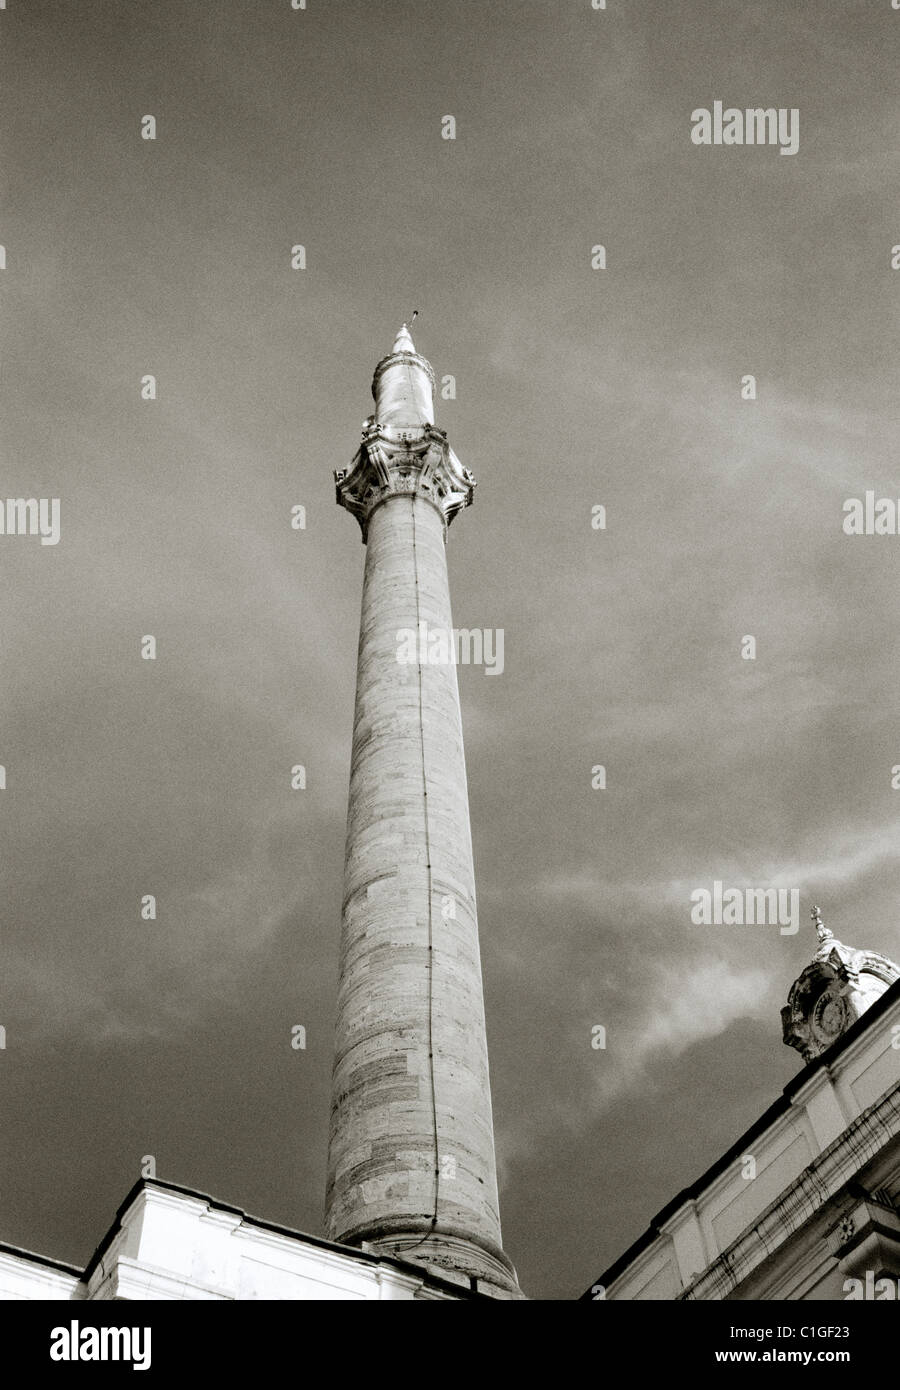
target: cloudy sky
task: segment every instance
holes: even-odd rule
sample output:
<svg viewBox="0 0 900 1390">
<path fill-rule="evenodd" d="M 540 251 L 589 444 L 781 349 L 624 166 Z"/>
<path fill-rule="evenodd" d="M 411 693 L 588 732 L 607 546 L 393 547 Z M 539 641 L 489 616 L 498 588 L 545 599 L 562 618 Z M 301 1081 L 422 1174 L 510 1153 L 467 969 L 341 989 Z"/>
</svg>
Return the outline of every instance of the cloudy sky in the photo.
<svg viewBox="0 0 900 1390">
<path fill-rule="evenodd" d="M 479 482 L 475 506 L 452 526 L 448 554 L 456 624 L 505 630 L 504 674 L 461 669 L 505 1246 L 531 1296 L 574 1297 L 777 1096 L 800 1062 L 781 1042 L 779 1007 L 815 945 L 807 914 L 816 899 L 838 938 L 897 957 L 900 856 L 897 606 L 900 537 L 843 535 L 845 498 L 900 495 L 897 443 L 897 70 L 900 16 L 886 0 L 781 1 L 539 0 L 310 0 L 304 12 L 284 0 L 10 1 L 2 25 L 2 495 L 61 498 L 61 543 L 0 537 L 1 1019 L 0 1240 L 85 1263 L 149 1154 L 159 1174 L 303 1231 L 321 1233 L 346 805 L 363 551 L 356 522 L 334 504 L 332 469 L 347 466 L 371 408 L 370 373 L 414 308 L 416 345 L 458 388 L 437 419 Z M 694 926 L 690 893 L 714 882 L 800 890 L 802 928 Z M 713 104 L 799 108 L 799 149 L 694 146 L 690 113 Z M 158 660 L 140 660 L 142 635 L 157 637 Z M 291 791 L 290 767 L 302 761 L 308 790 Z M 158 896 L 157 921 L 140 919 L 146 893 Z M 307 530 L 291 530 L 293 505 L 306 505 Z M 143 115 L 156 116 L 157 140 L 140 139 Z M 291 270 L 293 244 L 306 246 L 307 269 Z M 607 790 L 591 789 L 593 765 L 607 767 Z M 157 377 L 158 399 L 140 399 L 146 373 Z M 307 1051 L 289 1045 L 296 1023 L 307 1027 Z M 744 375 L 756 376 L 758 399 L 741 400 Z"/>
</svg>

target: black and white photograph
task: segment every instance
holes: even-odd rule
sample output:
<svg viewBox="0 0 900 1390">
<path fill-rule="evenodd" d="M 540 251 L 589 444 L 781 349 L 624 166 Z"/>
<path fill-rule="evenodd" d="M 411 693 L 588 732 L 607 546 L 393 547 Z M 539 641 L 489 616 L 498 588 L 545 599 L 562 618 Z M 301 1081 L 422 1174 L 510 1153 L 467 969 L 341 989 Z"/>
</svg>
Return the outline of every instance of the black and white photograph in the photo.
<svg viewBox="0 0 900 1390">
<path fill-rule="evenodd" d="M 885 1314 L 854 1305 L 900 1301 L 900 101 L 899 0 L 0 0 L 0 460 L 0 1304 L 0 1326 L 29 1366 L 119 1361 L 124 1371 L 173 1367 L 165 1304 L 253 1302 L 229 1319 L 238 1335 L 288 1302 L 583 1302 L 589 1338 L 619 1339 L 716 1375 L 733 1362 L 863 1365 Z"/>
</svg>

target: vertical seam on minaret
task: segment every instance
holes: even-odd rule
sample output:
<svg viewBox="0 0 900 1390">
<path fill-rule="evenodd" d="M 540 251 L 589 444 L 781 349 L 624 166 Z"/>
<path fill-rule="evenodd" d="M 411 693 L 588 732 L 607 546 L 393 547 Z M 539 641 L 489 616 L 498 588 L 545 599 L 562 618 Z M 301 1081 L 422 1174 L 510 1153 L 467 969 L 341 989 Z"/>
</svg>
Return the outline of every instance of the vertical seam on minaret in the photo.
<svg viewBox="0 0 900 1390">
<path fill-rule="evenodd" d="M 434 1207 L 430 1228 L 419 1242 L 405 1250 L 404 1254 L 422 1244 L 435 1229 L 438 1216 L 440 1167 L 433 1045 L 433 883 L 431 859 L 425 745 L 423 698 L 423 678 L 421 653 L 418 649 L 421 629 L 415 510 L 416 495 L 411 496 L 412 542 L 416 612 L 417 666 L 420 741 L 423 787 L 423 808 L 427 877 L 428 913 L 428 1050 L 434 1141 Z"/>
<path fill-rule="evenodd" d="M 407 377 L 407 385 L 409 394 L 409 398 L 411 402 L 415 400 L 415 390 L 413 382 L 412 369 L 410 363 L 404 363 Z M 415 494 L 413 497 L 413 503 L 415 499 Z"/>
</svg>

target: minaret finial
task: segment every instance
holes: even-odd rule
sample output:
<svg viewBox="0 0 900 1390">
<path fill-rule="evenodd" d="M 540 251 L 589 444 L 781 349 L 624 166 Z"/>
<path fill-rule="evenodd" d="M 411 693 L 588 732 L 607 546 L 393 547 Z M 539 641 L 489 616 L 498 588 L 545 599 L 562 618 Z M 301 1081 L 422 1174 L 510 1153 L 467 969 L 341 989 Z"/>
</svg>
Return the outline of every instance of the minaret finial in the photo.
<svg viewBox="0 0 900 1390">
<path fill-rule="evenodd" d="M 820 946 L 825 945 L 828 941 L 833 940 L 833 934 L 830 929 L 826 927 L 822 919 L 819 905 L 814 905 L 811 910 L 811 917 L 815 926 Z"/>
</svg>

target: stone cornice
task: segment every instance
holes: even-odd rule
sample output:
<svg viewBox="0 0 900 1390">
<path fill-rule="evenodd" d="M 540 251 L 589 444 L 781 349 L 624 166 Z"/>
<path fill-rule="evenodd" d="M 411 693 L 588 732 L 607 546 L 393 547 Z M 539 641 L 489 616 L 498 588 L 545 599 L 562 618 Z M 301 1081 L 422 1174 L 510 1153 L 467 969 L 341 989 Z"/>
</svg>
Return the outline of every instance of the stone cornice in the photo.
<svg viewBox="0 0 900 1390">
<path fill-rule="evenodd" d="M 476 483 L 470 471 L 462 466 L 448 443 L 445 432 L 430 424 L 393 430 L 371 419 L 363 428 L 362 442 L 349 468 L 335 471 L 336 501 L 358 518 L 363 541 L 367 539 L 368 522 L 373 510 L 388 498 L 396 495 L 421 496 L 437 509 L 446 527 L 463 507 L 471 504 Z"/>
</svg>

